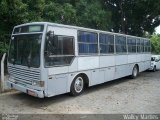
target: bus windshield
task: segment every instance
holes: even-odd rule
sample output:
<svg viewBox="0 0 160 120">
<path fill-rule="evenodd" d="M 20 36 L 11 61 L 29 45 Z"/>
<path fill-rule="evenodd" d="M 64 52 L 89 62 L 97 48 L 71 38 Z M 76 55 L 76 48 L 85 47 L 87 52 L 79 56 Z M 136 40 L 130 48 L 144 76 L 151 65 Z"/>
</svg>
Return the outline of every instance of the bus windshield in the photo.
<svg viewBox="0 0 160 120">
<path fill-rule="evenodd" d="M 34 67 L 38 68 L 40 65 L 40 48 L 42 36 L 42 34 L 25 34 L 21 35 L 13 35 L 12 38 L 10 46 L 9 55 L 9 60 L 8 58 L 9 63 L 15 64 L 17 65 L 21 65 L 30 67 Z"/>
</svg>

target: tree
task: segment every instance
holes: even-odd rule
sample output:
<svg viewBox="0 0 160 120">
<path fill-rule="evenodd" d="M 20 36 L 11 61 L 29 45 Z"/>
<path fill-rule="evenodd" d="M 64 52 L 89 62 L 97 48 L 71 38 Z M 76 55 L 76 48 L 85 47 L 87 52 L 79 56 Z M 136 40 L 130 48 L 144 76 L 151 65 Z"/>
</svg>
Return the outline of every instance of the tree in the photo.
<svg viewBox="0 0 160 120">
<path fill-rule="evenodd" d="M 27 5 L 21 2 L 23 1 L 20 0 L 2 0 L 0 3 L 0 12 L 1 10 L 0 15 L 0 54 L 7 51 L 11 32 L 12 32 L 13 26 L 26 22 L 27 22 L 26 15 L 27 14 L 26 11 Z"/>
<path fill-rule="evenodd" d="M 115 32 L 119 32 L 132 35 L 141 36 L 142 36 L 147 32 L 151 34 L 154 32 L 155 27 L 157 27 L 160 23 L 160 5 L 159 7 L 160 1 L 158 0 L 119 0 L 101 0 L 103 5 L 106 10 L 108 10 L 112 11 L 112 20 L 114 24 L 113 25 L 113 29 Z"/>
<path fill-rule="evenodd" d="M 152 52 L 152 53 L 159 54 L 160 54 L 160 34 L 153 34 L 151 38 Z"/>
<path fill-rule="evenodd" d="M 38 21 L 43 21 L 43 17 L 42 17 L 45 6 L 45 0 L 33 0 L 35 1 L 31 0 L 23 0 L 23 3 L 27 5 L 26 12 L 27 14 L 26 19 L 27 17 L 27 22 Z"/>
<path fill-rule="evenodd" d="M 46 21 L 54 22 L 59 23 L 74 25 L 76 24 L 76 11 L 71 4 L 67 3 L 61 4 L 52 2 L 48 2 L 50 3 L 46 4 L 43 14 L 43 19 Z"/>
<path fill-rule="evenodd" d="M 0 40 L 0 45 L 5 48 L 3 50 L 0 50 L 0 52 L 4 52 L 8 47 L 9 39 L 10 39 L 10 35 L 14 26 L 20 24 L 28 22 L 39 21 L 46 21 L 74 25 L 91 28 L 109 31 L 124 33 L 132 35 L 140 36 L 144 36 L 147 31 L 149 35 L 154 32 L 154 28 L 160 24 L 160 0 L 89 0 L 91 1 L 83 0 L 26 0 L 0 0 Z"/>
<path fill-rule="evenodd" d="M 78 2 L 77 2 L 75 6 L 76 7 L 77 15 L 78 20 L 77 25 L 85 27 L 97 29 L 104 30 L 110 30 L 111 26 L 112 26 L 111 17 L 111 12 L 103 9 L 101 3 L 99 1 L 95 0 L 85 1 L 87 0 L 82 0 Z"/>
</svg>

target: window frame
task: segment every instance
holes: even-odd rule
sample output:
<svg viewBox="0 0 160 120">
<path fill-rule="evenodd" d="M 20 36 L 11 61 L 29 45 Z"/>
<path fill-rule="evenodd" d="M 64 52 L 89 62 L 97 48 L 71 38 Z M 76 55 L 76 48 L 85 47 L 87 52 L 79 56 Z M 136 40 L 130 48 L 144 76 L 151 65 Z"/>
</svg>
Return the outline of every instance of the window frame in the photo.
<svg viewBox="0 0 160 120">
<path fill-rule="evenodd" d="M 141 46 L 141 50 L 140 53 L 145 53 L 145 51 L 144 51 L 144 38 L 140 38 L 140 46 Z M 142 45 L 142 43 L 141 43 L 143 41 L 143 45 Z M 143 49 L 142 49 L 142 46 L 143 46 Z M 143 51 L 142 51 L 143 50 Z"/>
<path fill-rule="evenodd" d="M 141 38 L 136 38 L 136 51 L 137 51 L 137 54 L 143 53 L 141 52 Z M 138 48 L 138 47 L 140 47 Z M 139 42 L 138 42 L 139 41 Z M 139 49 L 139 50 L 138 50 Z"/>
<path fill-rule="evenodd" d="M 62 36 L 69 37 L 73 38 L 73 55 L 52 55 L 50 56 L 55 57 L 59 56 L 57 57 L 61 56 L 59 57 L 63 56 L 61 57 L 66 56 L 66 57 L 69 56 L 67 57 L 73 56 L 73 57 L 69 64 L 53 65 L 47 66 L 45 62 L 46 62 L 45 58 L 45 54 L 46 40 L 47 36 L 45 35 L 44 49 L 43 53 L 44 55 L 43 54 L 44 64 L 44 68 L 58 67 L 69 66 L 72 64 L 76 56 L 75 48 L 76 50 L 75 45 L 75 37 L 74 36 L 60 35 L 56 34 L 53 36 Z"/>
<path fill-rule="evenodd" d="M 124 54 L 128 54 L 127 43 L 127 36 L 126 35 L 116 34 L 115 35 L 115 39 L 114 37 L 115 41 L 115 54 L 119 55 Z M 125 38 L 125 45 L 119 44 L 116 43 L 116 36 L 123 37 Z M 117 45 L 123 47 L 121 46 L 125 46 L 126 47 L 126 51 L 124 52 L 117 52 Z"/>
<path fill-rule="evenodd" d="M 99 38 L 99 43 L 98 41 L 99 45 L 99 55 L 111 55 L 115 54 L 115 34 L 109 33 L 99 32 L 98 36 L 99 34 L 98 40 Z M 100 43 L 100 33 L 102 35 L 106 35 L 113 36 L 113 44 L 108 44 Z M 113 46 L 113 52 L 111 52 L 101 53 L 101 45 L 104 45 L 105 47 L 108 46 Z"/>
<path fill-rule="evenodd" d="M 99 55 L 99 33 L 91 31 L 81 30 L 77 30 L 77 51 L 79 56 L 94 56 Z M 97 37 L 96 41 L 97 39 L 97 43 L 81 42 L 79 42 L 79 36 L 80 32 L 84 32 L 96 34 L 96 39 Z M 80 47 L 79 49 L 79 44 L 92 45 L 93 45 L 93 44 L 97 46 L 97 52 L 95 53 L 90 53 L 89 51 L 89 47 L 86 49 L 88 49 L 88 53 L 80 53 L 79 51 Z"/>
<path fill-rule="evenodd" d="M 150 53 L 151 51 L 151 44 L 149 39 L 145 38 L 144 41 L 144 53 Z M 147 47 L 147 52 L 146 50 Z M 149 44 L 148 45 L 148 43 L 149 43 Z"/>
<path fill-rule="evenodd" d="M 31 24 L 27 25 L 24 25 L 15 27 L 13 31 L 14 36 L 16 34 L 24 34 L 27 33 L 25 34 L 39 33 L 43 33 L 45 29 L 45 25 L 43 24 Z M 30 27 L 35 26 L 39 26 L 40 27 L 40 31 L 29 31 L 29 27 L 32 26 Z M 25 29 L 25 30 L 24 31 L 24 29 Z"/>
<path fill-rule="evenodd" d="M 137 38 L 132 36 L 126 36 L 127 42 L 127 53 L 130 54 L 136 54 L 137 52 Z M 128 42 L 130 38 L 131 39 L 133 40 L 134 39 L 135 40 L 135 44 L 131 43 L 133 42 L 130 43 Z M 129 49 L 129 46 L 133 48 L 133 47 L 135 47 L 135 51 L 134 52 L 132 48 L 132 50 L 130 53 Z"/>
</svg>

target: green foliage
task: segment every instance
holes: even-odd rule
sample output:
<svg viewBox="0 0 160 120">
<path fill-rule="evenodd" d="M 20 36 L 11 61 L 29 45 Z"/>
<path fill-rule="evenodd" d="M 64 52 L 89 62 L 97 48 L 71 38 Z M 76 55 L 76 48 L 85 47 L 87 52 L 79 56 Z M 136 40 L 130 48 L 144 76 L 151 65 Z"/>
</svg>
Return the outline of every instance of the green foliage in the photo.
<svg viewBox="0 0 160 120">
<path fill-rule="evenodd" d="M 160 0 L 101 0 L 103 5 L 106 10 L 112 11 L 112 20 L 114 24 L 113 25 L 113 29 L 115 32 L 119 32 L 129 34 L 138 36 L 142 36 L 147 32 L 151 34 L 154 32 L 155 27 L 159 25 L 160 23 L 160 4 Z"/>
<path fill-rule="evenodd" d="M 0 42 L 0 56 L 2 53 L 6 53 L 9 47 L 8 44 L 4 44 L 3 42 Z"/>
<path fill-rule="evenodd" d="M 152 52 L 152 53 L 156 54 L 160 54 L 160 34 L 153 34 L 151 38 Z"/>
<path fill-rule="evenodd" d="M 160 24 L 160 19 L 159 15 L 160 11 L 160 0 L 88 0 L 33 0 L 0 0 L 0 46 L 0 52 L 6 52 L 8 47 L 7 45 L 9 42 L 10 35 L 14 26 L 20 24 L 28 22 L 39 21 L 46 21 L 59 23 L 73 25 L 103 30 L 110 31 L 119 32 L 134 35 L 140 36 L 144 36 L 147 31 L 150 35 L 154 32 L 154 28 Z M 156 46 L 155 49 L 159 49 Z"/>
<path fill-rule="evenodd" d="M 102 6 L 99 1 L 95 0 L 88 1 L 88 3 L 86 0 L 82 0 L 76 4 L 77 13 L 78 21 L 77 20 L 77 25 L 86 27 L 98 29 L 105 30 L 110 30 L 111 28 L 112 23 L 111 20 L 111 12 L 109 11 L 105 11 L 102 7 Z"/>
<path fill-rule="evenodd" d="M 75 24 L 76 22 L 76 11 L 71 4 L 67 3 L 62 4 L 51 2 L 49 3 L 45 6 L 43 19 L 46 21 L 54 22 L 58 23 L 69 24 Z"/>
<path fill-rule="evenodd" d="M 43 21 L 43 18 L 42 17 L 45 6 L 45 0 L 33 0 L 35 1 L 31 0 L 23 0 L 23 3 L 27 6 L 26 13 L 27 11 L 26 19 L 27 17 L 27 22 L 38 21 Z"/>
<path fill-rule="evenodd" d="M 27 8 L 27 5 L 21 2 L 23 1 L 19 0 L 2 0 L 0 4 L 0 26 L 2 29 L 0 31 L 3 32 L 1 31 L 5 32 L 9 32 L 10 33 L 12 31 L 13 27 L 14 26 L 21 23 L 27 22 L 27 18 L 26 17 L 28 13 L 26 12 Z"/>
<path fill-rule="evenodd" d="M 0 38 L 0 55 L 4 53 L 7 53 L 7 51 L 9 47 L 9 43 L 10 35 L 1 35 Z"/>
</svg>

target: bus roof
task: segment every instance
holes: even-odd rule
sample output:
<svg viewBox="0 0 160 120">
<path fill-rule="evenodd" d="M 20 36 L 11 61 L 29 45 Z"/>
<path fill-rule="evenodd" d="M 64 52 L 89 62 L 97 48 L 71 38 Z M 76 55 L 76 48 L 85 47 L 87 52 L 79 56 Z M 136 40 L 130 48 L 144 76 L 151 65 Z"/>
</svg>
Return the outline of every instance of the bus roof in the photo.
<svg viewBox="0 0 160 120">
<path fill-rule="evenodd" d="M 59 27 L 70 28 L 78 30 L 82 30 L 94 32 L 101 33 L 99 32 L 104 33 L 106 33 L 120 35 L 124 35 L 130 37 L 143 38 L 144 40 L 144 37 L 139 37 L 125 34 L 112 32 L 102 30 L 98 30 L 89 28 L 81 27 L 69 25 L 60 24 L 56 23 L 46 22 L 30 22 L 32 23 L 27 23 L 15 26 L 15 28 L 27 25 L 43 24 L 45 25 L 58 26 Z"/>
</svg>

